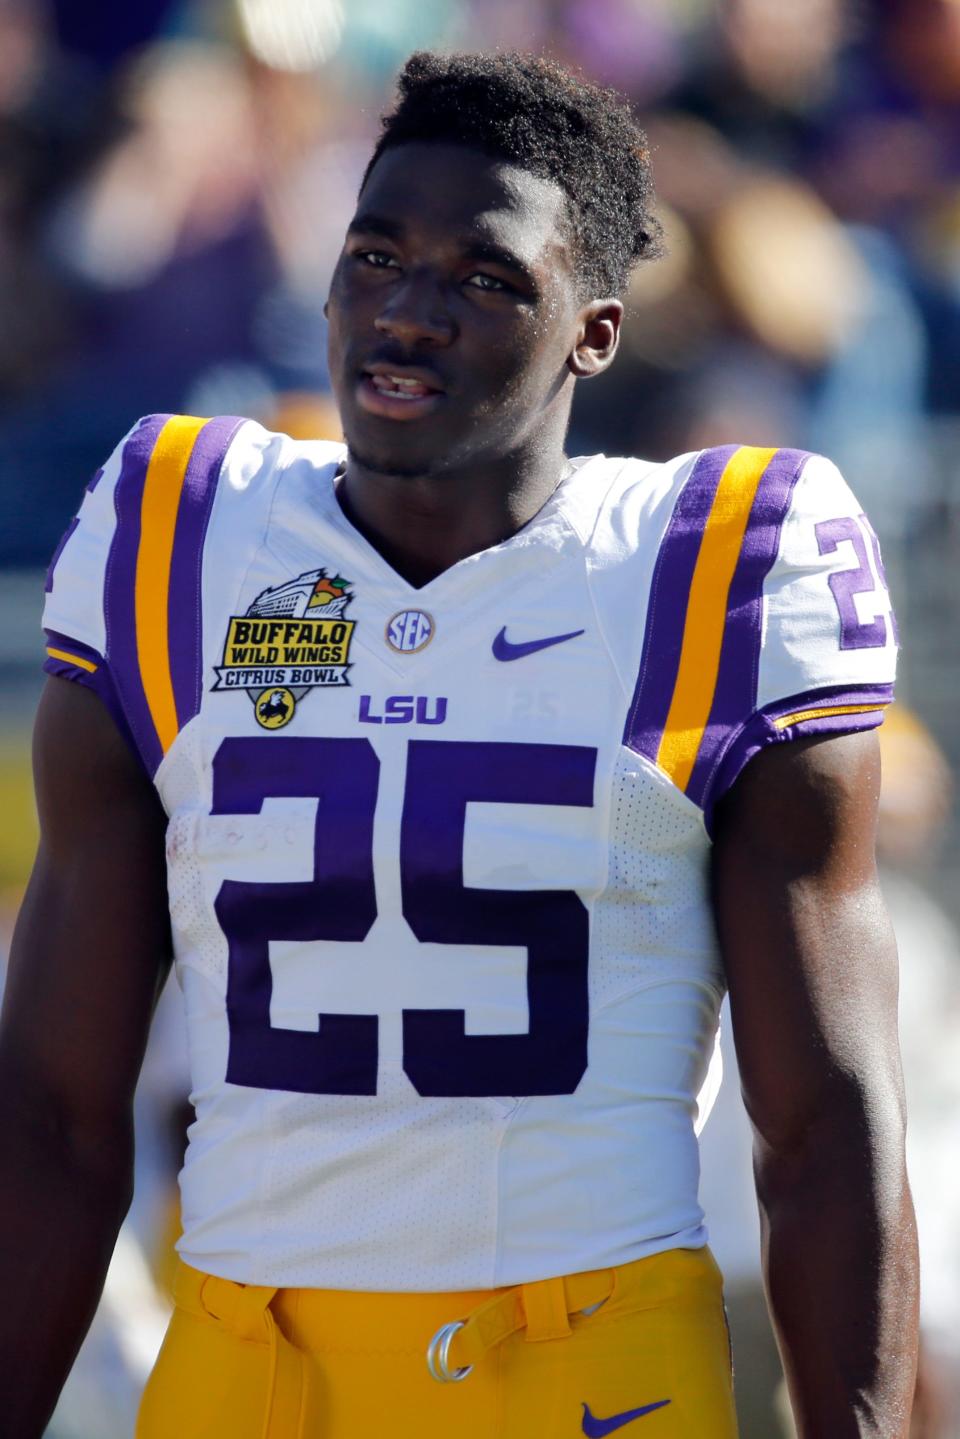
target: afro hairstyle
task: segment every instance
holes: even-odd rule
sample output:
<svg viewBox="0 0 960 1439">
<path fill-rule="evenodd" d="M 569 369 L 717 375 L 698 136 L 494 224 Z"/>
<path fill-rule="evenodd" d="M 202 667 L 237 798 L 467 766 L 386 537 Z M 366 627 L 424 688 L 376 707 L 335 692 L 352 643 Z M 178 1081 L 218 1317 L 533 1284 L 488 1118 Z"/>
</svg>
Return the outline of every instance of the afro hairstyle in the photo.
<svg viewBox="0 0 960 1439">
<path fill-rule="evenodd" d="M 570 234 L 583 296 L 609 298 L 623 294 L 635 263 L 661 253 L 661 227 L 653 213 L 654 193 L 647 142 L 621 95 L 581 79 L 552 61 L 522 54 L 439 54 L 421 51 L 411 55 L 399 76 L 396 107 L 382 119 L 382 131 L 363 177 L 363 185 L 383 152 L 404 143 L 429 141 L 463 144 L 559 184 L 568 197 Z"/>
</svg>

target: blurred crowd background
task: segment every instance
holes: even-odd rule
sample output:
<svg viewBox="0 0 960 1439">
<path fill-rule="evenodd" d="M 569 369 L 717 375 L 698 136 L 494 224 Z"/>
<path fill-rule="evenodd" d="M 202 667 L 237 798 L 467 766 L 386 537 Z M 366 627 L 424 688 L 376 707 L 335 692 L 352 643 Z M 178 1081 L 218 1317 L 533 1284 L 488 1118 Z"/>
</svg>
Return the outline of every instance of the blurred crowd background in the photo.
<svg viewBox="0 0 960 1439">
<path fill-rule="evenodd" d="M 959 0 L 140 0 L 129 6 L 78 6 L 67 0 L 0 0 L 0 806 L 0 924 L 5 947 L 35 840 L 26 739 L 39 684 L 38 620 L 44 568 L 89 476 L 143 412 L 243 413 L 296 435 L 338 435 L 325 369 L 323 302 L 347 217 L 398 66 L 413 48 L 518 49 L 547 53 L 628 95 L 650 134 L 669 254 L 635 276 L 621 356 L 609 377 L 579 389 L 570 451 L 665 456 L 734 440 L 824 450 L 841 465 L 881 535 L 904 643 L 899 706 L 884 730 L 883 865 L 903 958 L 903 1036 L 912 1119 L 911 1160 L 923 1246 L 925 1361 L 913 1432 L 918 1439 L 959 1439 L 960 1344 L 960 1077 L 960 889 L 954 879 L 960 843 L 950 779 L 960 757 L 955 713 L 960 690 L 960 16 Z M 138 1189 L 97 1322 L 53 1424 L 55 1439 L 124 1439 L 164 1322 L 163 1276 L 175 1220 L 172 1187 L 185 1110 L 184 1064 L 175 986 L 165 996 L 140 1095 Z M 704 1192 L 716 1250 L 727 1271 L 744 1439 L 774 1439 L 791 1431 L 759 1291 L 757 1222 L 749 1182 L 749 1140 L 730 1053 L 724 1096 L 704 1135 Z"/>
</svg>

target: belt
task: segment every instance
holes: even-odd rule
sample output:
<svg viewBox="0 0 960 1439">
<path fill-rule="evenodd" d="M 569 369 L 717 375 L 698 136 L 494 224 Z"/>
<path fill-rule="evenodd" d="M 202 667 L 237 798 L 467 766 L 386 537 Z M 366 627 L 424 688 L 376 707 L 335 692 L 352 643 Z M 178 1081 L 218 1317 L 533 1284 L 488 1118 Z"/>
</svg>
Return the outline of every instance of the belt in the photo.
<svg viewBox="0 0 960 1439">
<path fill-rule="evenodd" d="M 441 1326 L 427 1346 L 427 1365 L 432 1376 L 439 1382 L 458 1382 L 464 1379 L 489 1350 L 520 1329 L 526 1329 L 525 1340 L 535 1342 L 564 1338 L 571 1333 L 569 1315 L 598 1307 L 613 1293 L 615 1279 L 614 1270 L 599 1270 L 524 1284 L 497 1294 L 476 1308 L 465 1318 Z"/>
<path fill-rule="evenodd" d="M 495 1293 L 463 1318 L 442 1325 L 427 1345 L 426 1360 L 430 1374 L 441 1383 L 462 1381 L 491 1349 L 522 1328 L 529 1343 L 560 1339 L 571 1333 L 570 1315 L 600 1306 L 613 1293 L 616 1273 L 610 1268 L 522 1284 Z M 180 1308 L 215 1320 L 237 1338 L 267 1345 L 269 1352 L 269 1376 L 262 1439 L 302 1439 L 310 1385 L 310 1364 L 306 1355 L 286 1338 L 270 1307 L 279 1288 L 242 1284 L 200 1272 L 180 1262 L 174 1282 L 174 1300 Z M 451 1307 L 457 1296 L 450 1294 Z"/>
</svg>

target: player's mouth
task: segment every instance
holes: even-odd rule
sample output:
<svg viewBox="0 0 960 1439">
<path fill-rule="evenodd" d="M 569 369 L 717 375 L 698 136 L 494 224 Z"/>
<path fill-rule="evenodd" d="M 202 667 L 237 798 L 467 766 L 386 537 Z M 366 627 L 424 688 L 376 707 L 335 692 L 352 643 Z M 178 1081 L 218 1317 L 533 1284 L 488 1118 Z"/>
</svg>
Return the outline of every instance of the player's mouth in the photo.
<svg viewBox="0 0 960 1439">
<path fill-rule="evenodd" d="M 389 419 L 410 420 L 420 418 L 434 411 L 445 397 L 445 392 L 431 371 L 403 366 L 393 367 L 381 362 L 365 367 L 361 372 L 356 394 L 359 406 L 369 413 Z"/>
</svg>

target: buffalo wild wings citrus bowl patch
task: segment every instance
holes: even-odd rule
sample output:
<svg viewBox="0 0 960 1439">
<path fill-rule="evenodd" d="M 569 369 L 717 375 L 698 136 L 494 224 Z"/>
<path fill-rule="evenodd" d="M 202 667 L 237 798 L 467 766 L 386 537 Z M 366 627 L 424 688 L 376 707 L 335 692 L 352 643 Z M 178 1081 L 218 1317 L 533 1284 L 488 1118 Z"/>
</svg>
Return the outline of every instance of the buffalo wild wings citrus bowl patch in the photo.
<svg viewBox="0 0 960 1439">
<path fill-rule="evenodd" d="M 353 597 L 349 580 L 338 574 L 331 578 L 323 568 L 304 573 L 281 585 L 264 590 L 254 600 L 244 615 L 230 617 L 220 665 L 215 667 L 214 691 L 242 690 L 251 698 L 257 723 L 268 731 L 282 728 L 292 720 L 298 703 L 311 689 L 349 686 L 349 654 L 355 623 L 344 615 Z"/>
</svg>

